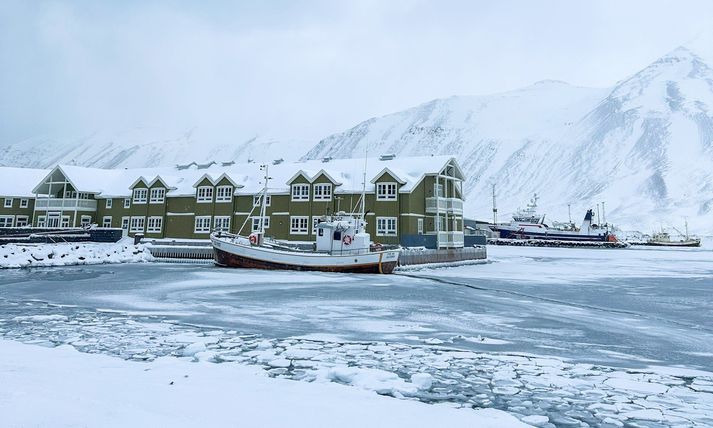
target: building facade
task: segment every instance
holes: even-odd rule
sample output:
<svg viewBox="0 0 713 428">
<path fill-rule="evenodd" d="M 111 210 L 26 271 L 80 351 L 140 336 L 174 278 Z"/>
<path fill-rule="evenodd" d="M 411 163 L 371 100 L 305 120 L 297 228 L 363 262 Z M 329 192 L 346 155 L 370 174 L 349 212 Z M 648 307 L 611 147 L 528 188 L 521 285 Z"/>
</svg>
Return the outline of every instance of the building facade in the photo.
<svg viewBox="0 0 713 428">
<path fill-rule="evenodd" d="M 0 212 L 0 227 L 32 226 L 65 228 L 93 225 L 123 229 L 129 237 L 139 233 L 150 239 L 208 239 L 211 231 L 220 230 L 246 235 L 258 229 L 262 220 L 268 237 L 297 242 L 314 242 L 316 238 L 315 226 L 321 217 L 339 212 L 358 213 L 364 192 L 367 229 L 375 242 L 413 246 L 456 248 L 463 247 L 463 175 L 454 157 L 436 157 L 347 159 L 268 164 L 211 164 L 202 167 L 194 164 L 172 168 L 109 170 L 71 166 L 58 166 L 49 171 L 42 171 L 42 178 L 20 196 L 6 196 L 4 211 Z M 261 204 L 266 181 L 265 215 L 261 218 Z"/>
</svg>

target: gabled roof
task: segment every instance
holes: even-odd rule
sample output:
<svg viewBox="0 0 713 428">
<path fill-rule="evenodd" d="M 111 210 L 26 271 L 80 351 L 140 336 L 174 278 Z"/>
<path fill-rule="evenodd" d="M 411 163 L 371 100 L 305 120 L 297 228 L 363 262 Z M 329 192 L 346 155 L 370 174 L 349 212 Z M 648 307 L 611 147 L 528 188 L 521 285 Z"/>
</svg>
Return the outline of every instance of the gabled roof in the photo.
<svg viewBox="0 0 713 428">
<path fill-rule="evenodd" d="M 285 182 L 285 184 L 290 185 L 297 177 L 302 176 L 309 182 L 311 183 L 312 181 L 310 176 L 303 170 L 299 170 Z"/>
<path fill-rule="evenodd" d="M 146 187 L 150 187 L 149 182 L 145 177 L 141 176 L 140 175 L 129 187 L 129 189 L 131 189 L 135 188 L 138 184 L 143 182 L 144 185 L 146 185 Z"/>
<path fill-rule="evenodd" d="M 398 183 L 402 185 L 406 184 L 406 181 L 403 180 L 399 178 L 397 174 L 396 174 L 387 167 L 385 167 L 382 171 L 377 174 L 370 182 L 373 184 L 377 182 L 381 176 L 382 176 L 387 173 L 393 177 Z"/>
</svg>

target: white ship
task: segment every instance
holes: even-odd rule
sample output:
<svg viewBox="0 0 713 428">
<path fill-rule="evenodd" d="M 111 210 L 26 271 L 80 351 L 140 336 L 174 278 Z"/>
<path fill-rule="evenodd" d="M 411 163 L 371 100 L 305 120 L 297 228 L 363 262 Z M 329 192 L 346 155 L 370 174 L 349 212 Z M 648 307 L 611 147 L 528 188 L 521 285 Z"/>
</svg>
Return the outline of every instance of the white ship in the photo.
<svg viewBox="0 0 713 428">
<path fill-rule="evenodd" d="M 594 212 L 590 208 L 586 213 L 583 221 L 579 229 L 570 223 L 565 227 L 551 227 L 544 223 L 545 216 L 537 214 L 537 206 L 538 196 L 536 193 L 524 210 L 519 208 L 514 215 L 511 222 L 496 224 L 492 229 L 498 233 L 500 238 L 507 239 L 529 239 L 575 241 L 597 241 L 616 242 L 617 238 L 608 225 L 599 225 L 593 222 Z"/>
</svg>

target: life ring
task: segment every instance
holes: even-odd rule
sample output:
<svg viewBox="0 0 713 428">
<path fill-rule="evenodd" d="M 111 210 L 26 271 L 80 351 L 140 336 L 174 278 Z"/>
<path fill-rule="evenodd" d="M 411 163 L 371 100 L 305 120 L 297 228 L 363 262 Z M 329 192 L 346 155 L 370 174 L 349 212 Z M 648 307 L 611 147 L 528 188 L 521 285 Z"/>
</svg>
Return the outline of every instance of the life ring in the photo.
<svg viewBox="0 0 713 428">
<path fill-rule="evenodd" d="M 343 239 L 344 246 L 345 245 L 351 245 L 352 241 L 352 237 L 349 235 L 345 235 Z"/>
<path fill-rule="evenodd" d="M 256 245 L 258 242 L 258 238 L 256 234 L 250 234 L 249 236 L 249 240 L 252 245 Z"/>
</svg>

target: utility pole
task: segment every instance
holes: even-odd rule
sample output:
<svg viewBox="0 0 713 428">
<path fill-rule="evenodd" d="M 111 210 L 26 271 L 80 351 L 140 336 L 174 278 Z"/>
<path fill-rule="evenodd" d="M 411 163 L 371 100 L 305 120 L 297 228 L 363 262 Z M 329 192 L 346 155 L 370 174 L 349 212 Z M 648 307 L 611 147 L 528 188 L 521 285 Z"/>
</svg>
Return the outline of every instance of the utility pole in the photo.
<svg viewBox="0 0 713 428">
<path fill-rule="evenodd" d="M 495 189 L 496 185 L 492 183 L 492 203 L 493 209 L 492 207 L 493 215 L 493 224 L 497 226 L 497 213 L 496 198 L 496 194 Z"/>
</svg>

